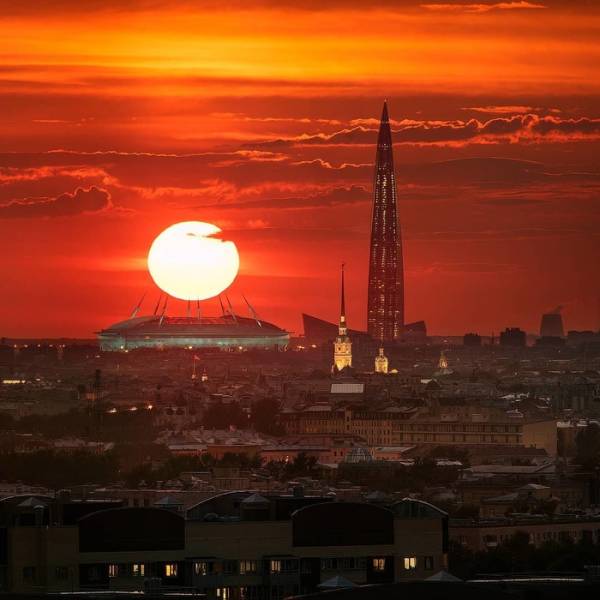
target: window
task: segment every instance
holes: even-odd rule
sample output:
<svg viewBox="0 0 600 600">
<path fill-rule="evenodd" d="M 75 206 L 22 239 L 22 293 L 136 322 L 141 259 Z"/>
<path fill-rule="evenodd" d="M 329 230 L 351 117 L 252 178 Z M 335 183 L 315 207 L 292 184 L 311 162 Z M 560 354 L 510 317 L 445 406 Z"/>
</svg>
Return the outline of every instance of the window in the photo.
<svg viewBox="0 0 600 600">
<path fill-rule="evenodd" d="M 177 577 L 178 571 L 178 567 L 177 563 L 169 563 L 165 564 L 165 576 L 168 577 Z"/>
<path fill-rule="evenodd" d="M 301 564 L 301 573 L 306 574 L 308 574 L 312 572 L 312 568 L 311 561 L 307 559 L 302 559 Z"/>
<path fill-rule="evenodd" d="M 33 566 L 25 566 L 22 571 L 23 577 L 23 581 L 26 582 L 34 582 L 36 577 L 36 568 Z"/>
<path fill-rule="evenodd" d="M 135 563 L 132 566 L 132 576 L 137 577 L 144 577 L 145 575 L 145 564 Z"/>
<path fill-rule="evenodd" d="M 411 570 L 415 570 L 416 568 L 417 561 L 416 557 L 412 556 L 414 557 L 404 557 L 404 569 L 408 571 Z"/>
<path fill-rule="evenodd" d="M 337 559 L 333 558 L 324 558 L 326 559 L 321 559 L 321 570 L 327 571 L 328 570 L 336 570 L 337 568 Z"/>
<path fill-rule="evenodd" d="M 232 574 L 237 573 L 238 569 L 238 565 L 237 561 L 233 560 L 226 560 L 224 561 L 223 562 L 223 569 L 224 573 L 228 574 Z"/>
<path fill-rule="evenodd" d="M 213 572 L 213 563 L 206 561 L 196 561 L 194 564 L 194 570 L 196 575 L 203 576 L 207 575 Z"/>
<path fill-rule="evenodd" d="M 258 572 L 257 563 L 255 560 L 241 560 L 239 563 L 239 571 L 241 575 L 254 574 Z"/>
<path fill-rule="evenodd" d="M 385 569 L 386 559 L 384 558 L 373 558 L 372 560 L 372 564 L 373 570 L 379 572 L 383 572 Z"/>
<path fill-rule="evenodd" d="M 68 579 L 69 574 L 68 571 L 68 567 L 62 566 L 60 566 L 55 568 L 55 578 L 58 580 L 64 580 Z"/>
<path fill-rule="evenodd" d="M 113 578 L 118 577 L 119 573 L 119 566 L 116 564 L 110 564 L 108 567 L 108 572 L 109 578 Z"/>
<path fill-rule="evenodd" d="M 432 556 L 425 556 L 424 559 L 424 569 L 427 570 L 433 570 L 434 566 L 434 560 Z"/>
<path fill-rule="evenodd" d="M 297 559 L 289 559 L 281 561 L 281 570 L 288 573 L 291 572 L 297 572 L 298 568 L 298 563 Z"/>
<path fill-rule="evenodd" d="M 280 573 L 282 569 L 282 567 L 281 560 L 271 560 L 270 563 L 270 572 L 273 573 Z"/>
</svg>

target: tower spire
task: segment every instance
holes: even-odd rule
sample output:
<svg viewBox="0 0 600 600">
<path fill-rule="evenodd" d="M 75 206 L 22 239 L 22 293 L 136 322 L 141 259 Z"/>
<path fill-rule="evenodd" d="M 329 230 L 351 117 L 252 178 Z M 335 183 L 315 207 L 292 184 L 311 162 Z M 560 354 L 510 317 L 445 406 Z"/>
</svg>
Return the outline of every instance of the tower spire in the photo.
<svg viewBox="0 0 600 600">
<path fill-rule="evenodd" d="M 345 265 L 341 264 L 341 287 L 340 310 L 340 317 L 338 333 L 334 343 L 334 359 L 332 368 L 332 372 L 335 374 L 347 368 L 352 367 L 352 343 L 348 333 L 345 308 L 345 283 L 344 279 L 345 271 Z"/>
<path fill-rule="evenodd" d="M 345 265 L 346 264 L 342 263 L 341 268 L 341 295 L 340 312 L 339 335 L 343 336 L 347 334 L 346 318 L 345 303 L 345 284 L 344 277 Z"/>
<path fill-rule="evenodd" d="M 369 334 L 377 341 L 393 341 L 401 336 L 404 325 L 404 291 L 402 245 L 397 213 L 397 198 L 394 168 L 392 139 L 387 102 L 384 101 L 378 135 L 374 180 L 372 222 L 369 266 L 368 309 L 367 321 Z"/>
<path fill-rule="evenodd" d="M 389 123 L 389 117 L 387 104 L 387 100 L 384 100 L 382 114 L 381 119 L 381 123 Z"/>
</svg>

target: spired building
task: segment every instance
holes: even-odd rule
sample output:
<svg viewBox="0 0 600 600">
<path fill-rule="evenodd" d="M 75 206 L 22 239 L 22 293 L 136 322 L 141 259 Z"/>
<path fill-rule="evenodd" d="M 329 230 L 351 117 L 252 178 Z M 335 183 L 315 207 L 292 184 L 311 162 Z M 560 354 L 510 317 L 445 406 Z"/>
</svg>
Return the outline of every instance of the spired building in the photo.
<svg viewBox="0 0 600 600">
<path fill-rule="evenodd" d="M 334 373 L 343 371 L 343 369 L 352 367 L 352 345 L 351 340 L 348 334 L 348 330 L 346 322 L 345 307 L 344 271 L 344 265 L 342 265 L 341 274 L 341 302 L 340 319 L 338 331 L 338 335 L 334 343 L 334 363 L 332 369 Z"/>
<path fill-rule="evenodd" d="M 377 144 L 374 184 L 374 199 L 372 215 L 368 292 L 368 332 L 375 340 L 390 341 L 398 339 L 404 331 L 404 298 L 403 261 L 400 231 L 397 214 L 397 199 L 393 160 L 392 140 L 387 105 L 384 101 Z"/>
<path fill-rule="evenodd" d="M 375 372 L 378 373 L 387 374 L 389 366 L 388 358 L 385 356 L 383 347 L 380 347 L 378 354 L 375 358 Z"/>
</svg>

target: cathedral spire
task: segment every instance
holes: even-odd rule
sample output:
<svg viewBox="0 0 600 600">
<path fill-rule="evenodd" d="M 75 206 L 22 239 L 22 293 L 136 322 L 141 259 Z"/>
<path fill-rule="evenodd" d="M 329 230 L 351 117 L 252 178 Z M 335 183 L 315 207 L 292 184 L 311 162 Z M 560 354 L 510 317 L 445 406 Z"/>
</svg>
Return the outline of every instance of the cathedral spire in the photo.
<svg viewBox="0 0 600 600">
<path fill-rule="evenodd" d="M 340 311 L 339 334 L 341 336 L 345 336 L 347 333 L 346 317 L 345 304 L 345 295 L 344 274 L 344 270 L 346 264 L 342 263 L 341 268 L 341 298 Z"/>
<path fill-rule="evenodd" d="M 335 374 L 340 372 L 347 368 L 352 367 L 352 343 L 348 333 L 346 318 L 345 303 L 345 282 L 344 277 L 345 273 L 344 264 L 341 265 L 341 287 L 340 310 L 340 317 L 338 333 L 334 343 L 334 359 L 332 368 L 332 372 Z"/>
</svg>

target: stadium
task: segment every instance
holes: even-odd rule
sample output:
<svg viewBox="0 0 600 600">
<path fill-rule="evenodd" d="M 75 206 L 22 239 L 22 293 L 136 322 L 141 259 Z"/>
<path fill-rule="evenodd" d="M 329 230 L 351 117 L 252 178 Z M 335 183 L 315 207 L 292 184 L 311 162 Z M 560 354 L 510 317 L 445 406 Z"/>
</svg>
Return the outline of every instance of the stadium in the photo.
<svg viewBox="0 0 600 600">
<path fill-rule="evenodd" d="M 171 317 L 158 315 L 134 317 L 111 326 L 98 332 L 100 349 L 104 351 L 122 351 L 140 348 L 218 348 L 226 350 L 269 349 L 284 349 L 290 340 L 288 332 L 270 323 L 257 319 L 228 314 L 217 317 Z"/>
</svg>

